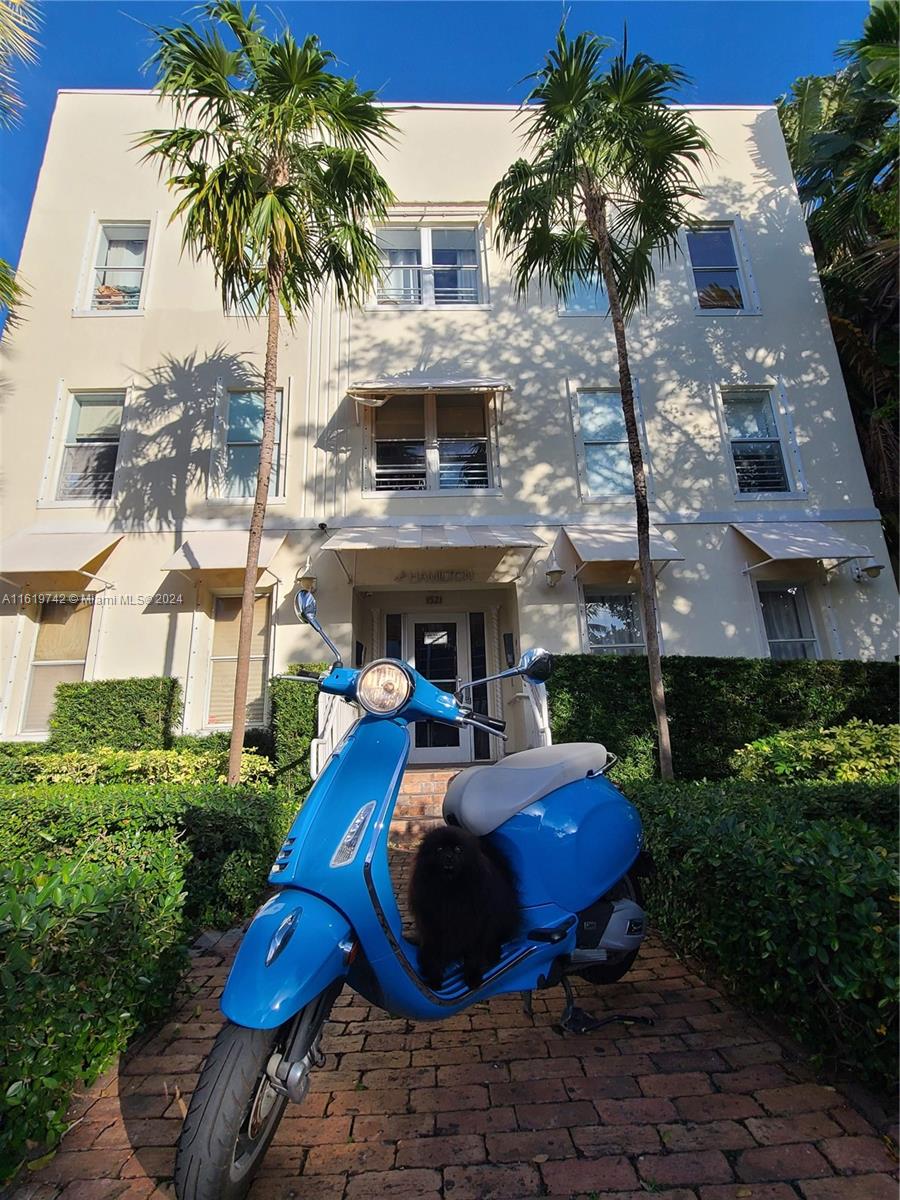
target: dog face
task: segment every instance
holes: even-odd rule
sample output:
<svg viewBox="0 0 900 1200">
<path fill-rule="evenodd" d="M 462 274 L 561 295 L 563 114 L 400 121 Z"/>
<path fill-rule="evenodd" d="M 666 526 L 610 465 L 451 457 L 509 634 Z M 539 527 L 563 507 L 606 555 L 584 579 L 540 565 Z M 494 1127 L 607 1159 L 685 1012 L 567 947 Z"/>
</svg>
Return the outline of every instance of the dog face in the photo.
<svg viewBox="0 0 900 1200">
<path fill-rule="evenodd" d="M 432 831 L 423 841 L 420 852 L 421 860 L 428 873 L 444 881 L 456 880 L 471 869 L 474 854 L 477 863 L 478 846 L 473 846 L 464 831 L 448 828 Z"/>
</svg>

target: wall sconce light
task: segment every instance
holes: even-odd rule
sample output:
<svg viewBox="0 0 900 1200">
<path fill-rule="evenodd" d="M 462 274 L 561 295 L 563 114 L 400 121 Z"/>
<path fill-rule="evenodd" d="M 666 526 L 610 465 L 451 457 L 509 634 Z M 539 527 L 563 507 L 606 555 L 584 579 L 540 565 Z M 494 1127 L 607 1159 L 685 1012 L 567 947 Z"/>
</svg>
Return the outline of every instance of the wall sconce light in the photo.
<svg viewBox="0 0 900 1200">
<path fill-rule="evenodd" d="M 851 572 L 853 578 L 857 583 L 864 584 L 871 582 L 879 576 L 884 569 L 884 565 L 873 561 L 864 564 L 857 560 L 852 563 Z"/>
<path fill-rule="evenodd" d="M 566 572 L 560 565 L 554 553 L 552 550 L 549 556 L 545 563 L 545 575 L 547 582 L 548 588 L 555 588 L 562 578 L 565 576 Z"/>
<path fill-rule="evenodd" d="M 310 556 L 308 556 L 304 567 L 297 574 L 295 581 L 298 589 L 315 593 L 317 589 L 317 576 L 313 573 Z"/>
</svg>

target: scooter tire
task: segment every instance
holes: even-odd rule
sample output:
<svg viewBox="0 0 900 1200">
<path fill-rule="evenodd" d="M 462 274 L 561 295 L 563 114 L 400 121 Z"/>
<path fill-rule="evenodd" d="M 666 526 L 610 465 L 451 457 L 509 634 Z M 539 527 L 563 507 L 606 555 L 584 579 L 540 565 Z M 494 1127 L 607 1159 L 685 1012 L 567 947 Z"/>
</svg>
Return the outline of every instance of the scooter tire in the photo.
<svg viewBox="0 0 900 1200">
<path fill-rule="evenodd" d="M 260 1133 L 241 1160 L 235 1158 L 243 1129 L 251 1119 L 251 1107 L 256 1103 L 267 1064 L 279 1040 L 285 1036 L 286 1026 L 269 1030 L 248 1029 L 228 1022 L 220 1031 L 204 1064 L 190 1103 L 176 1148 L 174 1187 L 177 1200 L 244 1200 L 288 1103 L 286 1096 L 276 1096 L 264 1118 Z M 292 1027 L 296 1017 L 286 1024 Z"/>
<path fill-rule="evenodd" d="M 602 963 L 580 969 L 576 974 L 587 982 L 599 985 L 608 985 L 618 982 L 631 970 L 639 954 L 639 948 L 626 954 L 621 958 L 611 962 Z M 612 899 L 630 898 L 643 907 L 644 899 L 639 880 L 633 874 L 627 874 L 606 895 Z"/>
</svg>

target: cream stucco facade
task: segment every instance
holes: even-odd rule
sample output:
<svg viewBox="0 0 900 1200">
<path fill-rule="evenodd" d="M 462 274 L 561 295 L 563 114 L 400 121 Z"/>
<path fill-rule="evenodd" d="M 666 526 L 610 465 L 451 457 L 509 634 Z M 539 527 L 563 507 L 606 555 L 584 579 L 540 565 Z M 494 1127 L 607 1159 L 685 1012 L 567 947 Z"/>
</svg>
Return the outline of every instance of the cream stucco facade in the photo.
<svg viewBox="0 0 900 1200">
<path fill-rule="evenodd" d="M 350 663 L 389 652 L 434 657 L 432 672 L 504 666 L 508 655 L 537 642 L 555 651 L 640 649 L 627 598 L 634 591 L 633 502 L 621 485 L 620 438 L 609 404 L 618 382 L 612 332 L 604 311 L 563 313 L 552 295 L 516 302 L 486 214 L 489 189 L 520 150 L 511 107 L 407 105 L 397 110 L 398 139 L 382 165 L 398 201 L 383 242 L 389 267 L 380 297 L 361 310 L 339 311 L 326 295 L 306 323 L 282 331 L 279 370 L 282 406 L 279 471 L 268 513 L 269 550 L 255 651 L 258 681 L 292 661 L 320 658 L 315 636 L 292 618 L 291 595 L 298 574 L 315 576 L 321 616 Z M 185 730 L 204 730 L 224 724 L 240 537 L 248 522 L 246 463 L 253 455 L 253 418 L 237 419 L 262 370 L 263 322 L 222 314 L 210 267 L 183 258 L 166 188 L 132 148 L 137 132 L 166 122 L 154 96 L 144 92 L 62 92 L 58 99 L 20 262 L 32 296 L 21 325 L 6 340 L 3 363 L 0 738 L 39 737 L 49 680 L 172 673 L 185 685 Z M 696 109 L 715 151 L 696 210 L 712 237 L 661 268 L 649 308 L 629 329 L 658 548 L 660 630 L 664 653 L 882 659 L 896 654 L 896 592 L 889 568 L 872 578 L 859 568 L 888 562 L 836 357 L 803 218 L 773 107 Z M 62 592 L 88 595 L 91 613 L 67 623 L 38 598 Z M 422 744 L 419 761 L 463 760 L 480 748 Z M 709 283 L 725 289 L 732 307 L 709 307 Z M 551 551 L 563 574 L 552 588 L 546 572 Z M 518 690 L 485 697 L 495 711 Z M 512 748 L 524 741 L 522 718 L 515 717 Z"/>
</svg>

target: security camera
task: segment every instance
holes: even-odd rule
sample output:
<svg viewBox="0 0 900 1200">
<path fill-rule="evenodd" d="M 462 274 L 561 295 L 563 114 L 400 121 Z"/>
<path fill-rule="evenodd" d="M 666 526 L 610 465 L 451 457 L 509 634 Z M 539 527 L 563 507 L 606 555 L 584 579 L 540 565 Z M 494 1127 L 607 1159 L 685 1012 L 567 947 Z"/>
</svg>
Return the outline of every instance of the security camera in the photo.
<svg viewBox="0 0 900 1200">
<path fill-rule="evenodd" d="M 328 527 L 326 522 L 318 522 L 318 529 L 322 532 L 327 532 Z"/>
</svg>

